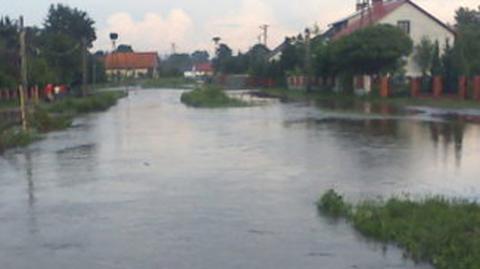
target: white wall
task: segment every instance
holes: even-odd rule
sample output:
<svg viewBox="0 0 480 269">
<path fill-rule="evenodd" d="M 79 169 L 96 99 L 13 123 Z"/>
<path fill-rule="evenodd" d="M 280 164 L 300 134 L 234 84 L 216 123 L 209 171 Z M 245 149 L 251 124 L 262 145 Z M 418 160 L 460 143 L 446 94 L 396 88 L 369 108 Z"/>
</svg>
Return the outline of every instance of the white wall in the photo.
<svg viewBox="0 0 480 269">
<path fill-rule="evenodd" d="M 398 21 L 403 20 L 409 20 L 411 25 L 410 34 L 411 37 L 414 42 L 414 46 L 418 45 L 421 41 L 423 37 L 428 37 L 432 42 L 439 41 L 441 52 L 445 46 L 447 38 L 452 46 L 456 36 L 437 22 L 410 4 L 408 3 L 403 5 L 380 21 L 380 23 L 392 24 L 396 26 Z M 412 54 L 409 58 L 406 66 L 407 76 L 421 76 L 422 74 L 421 70 L 415 62 Z"/>
</svg>

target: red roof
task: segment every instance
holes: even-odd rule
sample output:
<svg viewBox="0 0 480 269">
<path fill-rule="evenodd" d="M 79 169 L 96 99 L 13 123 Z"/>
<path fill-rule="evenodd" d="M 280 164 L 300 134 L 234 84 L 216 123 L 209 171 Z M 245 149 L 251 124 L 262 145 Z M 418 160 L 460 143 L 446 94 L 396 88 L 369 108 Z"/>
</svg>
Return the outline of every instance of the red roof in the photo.
<svg viewBox="0 0 480 269">
<path fill-rule="evenodd" d="M 381 20 L 404 4 L 408 2 L 407 0 L 395 0 L 397 1 L 380 2 L 374 5 L 363 11 L 363 19 L 361 16 L 360 18 L 348 23 L 348 26 L 337 33 L 333 37 L 334 40 L 344 36 L 350 35 L 352 33 L 356 31 L 379 22 Z"/>
<path fill-rule="evenodd" d="M 211 63 L 201 63 L 199 64 L 195 64 L 194 66 L 194 70 L 198 72 L 203 72 L 207 73 L 209 72 L 213 72 L 213 67 Z"/>
<path fill-rule="evenodd" d="M 110 54 L 105 57 L 105 66 L 107 70 L 110 69 L 146 69 L 155 68 L 158 66 L 159 58 L 157 52 L 152 52 L 132 53 L 114 53 Z"/>
<path fill-rule="evenodd" d="M 409 4 L 439 24 L 446 29 L 454 34 L 456 33 L 452 29 L 422 8 L 413 2 L 409 0 L 384 0 L 375 4 L 367 9 L 363 11 L 363 19 L 360 12 L 360 18 L 348 22 L 348 26 L 337 33 L 332 37 L 334 40 L 351 34 L 356 31 L 377 23 L 400 7 L 405 4 Z"/>
</svg>

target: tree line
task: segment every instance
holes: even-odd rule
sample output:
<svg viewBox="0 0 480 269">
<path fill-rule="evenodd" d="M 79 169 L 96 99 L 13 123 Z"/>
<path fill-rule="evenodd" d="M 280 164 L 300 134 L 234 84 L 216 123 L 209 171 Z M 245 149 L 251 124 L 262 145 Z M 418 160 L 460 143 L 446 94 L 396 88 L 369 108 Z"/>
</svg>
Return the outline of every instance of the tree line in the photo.
<svg viewBox="0 0 480 269">
<path fill-rule="evenodd" d="M 28 79 L 30 85 L 44 85 L 48 83 L 65 84 L 75 87 L 81 84 L 82 78 L 82 51 L 85 46 L 91 49 L 93 42 L 97 39 L 94 20 L 84 11 L 60 4 L 50 6 L 48 13 L 41 27 L 34 26 L 26 28 L 26 35 L 28 66 Z M 0 20 L 0 88 L 7 87 L 14 88 L 20 83 L 20 64 L 19 41 L 20 29 L 18 20 L 3 16 Z M 94 76 L 99 83 L 105 80 L 105 74 L 102 61 L 88 52 L 89 67 L 88 74 L 90 82 Z M 96 74 L 92 73 L 96 64 Z"/>
<path fill-rule="evenodd" d="M 471 76 L 480 75 L 480 9 L 471 9 L 461 7 L 456 12 L 454 29 L 456 33 L 456 40 L 448 40 L 446 46 L 441 48 L 437 41 L 425 39 L 415 46 L 409 35 L 397 27 L 390 25 L 374 25 L 335 40 L 329 40 L 325 35 L 319 34 L 314 36 L 310 41 L 305 33 L 294 37 L 286 38 L 282 46 L 282 53 L 280 59 L 273 59 L 269 57 L 271 51 L 262 45 L 256 45 L 245 54 L 241 52 L 235 55 L 227 44 L 219 44 L 214 61 L 217 72 L 230 74 L 235 73 L 248 73 L 256 77 L 276 79 L 280 84 L 285 82 L 287 76 L 295 74 L 302 75 L 310 75 L 318 77 L 348 77 L 356 74 L 375 75 L 385 74 L 402 75 L 406 57 L 412 54 L 425 75 L 440 75 L 454 80 L 461 75 Z M 311 53 L 307 55 L 308 42 L 311 47 Z M 307 64 L 307 60 L 312 61 L 311 65 Z"/>
</svg>

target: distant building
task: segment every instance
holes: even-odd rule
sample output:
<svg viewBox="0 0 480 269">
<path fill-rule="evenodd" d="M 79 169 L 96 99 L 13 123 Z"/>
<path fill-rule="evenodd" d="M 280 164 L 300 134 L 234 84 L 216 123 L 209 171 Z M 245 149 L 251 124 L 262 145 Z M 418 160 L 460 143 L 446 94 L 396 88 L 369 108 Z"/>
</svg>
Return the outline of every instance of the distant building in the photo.
<svg viewBox="0 0 480 269">
<path fill-rule="evenodd" d="M 203 63 L 195 64 L 192 66 L 192 70 L 184 72 L 184 76 L 187 78 L 197 78 L 212 77 L 214 74 L 214 69 L 212 63 L 208 62 L 207 63 Z"/>
<path fill-rule="evenodd" d="M 351 15 L 336 22 L 332 23 L 330 28 L 324 35 L 324 37 L 331 40 L 335 40 L 348 35 L 356 31 L 375 24 L 388 24 L 397 26 L 408 34 L 412 38 L 414 45 L 418 45 L 425 36 L 433 42 L 438 41 L 442 51 L 448 41 L 451 45 L 455 40 L 455 33 L 451 28 L 428 12 L 410 0 L 373 0 L 370 5 L 364 6 L 357 3 L 357 11 Z M 413 54 L 409 57 L 405 67 L 407 76 L 416 77 L 422 75 L 421 68 L 414 62 Z"/>
<path fill-rule="evenodd" d="M 104 60 L 106 72 L 107 75 L 110 80 L 116 78 L 120 79 L 131 78 L 154 78 L 158 76 L 158 70 L 160 62 L 159 58 L 158 53 L 154 52 L 116 52 L 106 55 Z"/>
</svg>

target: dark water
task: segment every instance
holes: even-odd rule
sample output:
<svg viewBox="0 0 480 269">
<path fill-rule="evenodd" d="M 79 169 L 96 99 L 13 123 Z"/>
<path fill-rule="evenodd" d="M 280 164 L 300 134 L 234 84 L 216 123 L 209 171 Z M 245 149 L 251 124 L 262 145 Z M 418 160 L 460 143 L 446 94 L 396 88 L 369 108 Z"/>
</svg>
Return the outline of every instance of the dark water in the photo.
<svg viewBox="0 0 480 269">
<path fill-rule="evenodd" d="M 173 269 L 288 268 L 341 268 L 427 268 L 402 260 L 402 252 L 390 246 L 387 251 L 381 246 L 364 240 L 346 224 L 333 222 L 317 214 L 314 203 L 322 192 L 333 186 L 354 200 L 373 196 L 441 194 L 472 199 L 479 199 L 480 145 L 480 126 L 458 121 L 450 121 L 424 115 L 357 114 L 299 105 L 271 104 L 257 107 L 222 110 L 193 110 L 179 104 L 179 91 L 145 91 L 134 94 L 106 113 L 87 116 L 76 121 L 76 126 L 68 131 L 49 134 L 46 139 L 23 150 L 10 151 L 0 159 L 0 269 L 103 268 Z"/>
</svg>

